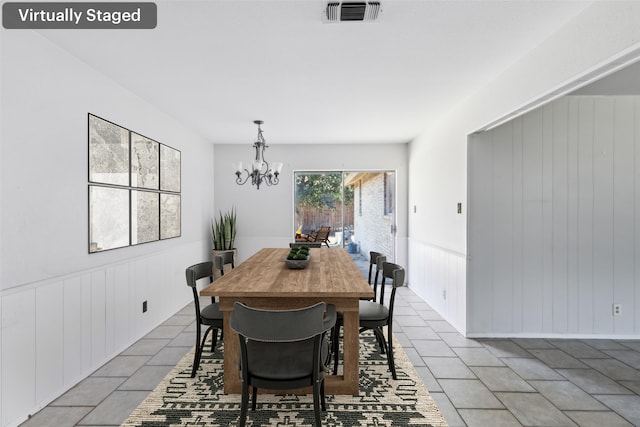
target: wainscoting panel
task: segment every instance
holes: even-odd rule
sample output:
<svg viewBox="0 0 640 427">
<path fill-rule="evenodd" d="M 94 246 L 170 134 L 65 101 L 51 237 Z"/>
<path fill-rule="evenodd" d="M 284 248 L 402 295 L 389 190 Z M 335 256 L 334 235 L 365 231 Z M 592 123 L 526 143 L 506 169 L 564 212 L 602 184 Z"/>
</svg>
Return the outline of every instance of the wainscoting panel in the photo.
<svg viewBox="0 0 640 427">
<path fill-rule="evenodd" d="M 184 270 L 187 266 L 208 258 L 202 251 L 205 242 L 196 242 L 169 250 L 46 281 L 16 287 L 0 293 L 2 308 L 1 330 L 2 374 L 2 397 L 0 417 L 3 426 L 17 425 L 62 394 L 183 307 L 193 299 L 185 281 Z M 148 313 L 142 313 L 143 300 L 148 301 Z"/>
<path fill-rule="evenodd" d="M 127 263 L 107 269 L 107 281 L 113 289 L 113 322 L 114 326 L 113 335 L 113 344 L 114 348 L 122 348 L 132 341 L 135 334 L 132 325 L 132 313 L 135 308 L 127 303 L 130 299 L 130 291 L 131 285 L 130 280 L 130 267 Z"/>
<path fill-rule="evenodd" d="M 89 322 L 82 317 L 88 313 L 88 310 L 84 310 L 83 295 L 89 292 L 84 291 L 82 276 L 76 276 L 63 281 L 63 307 L 69 308 L 63 311 L 63 325 L 62 329 L 63 335 L 63 384 L 74 384 L 81 378 L 87 375 L 90 364 L 89 359 L 86 355 L 88 349 L 83 348 L 83 344 L 89 338 L 88 329 L 85 325 Z"/>
<path fill-rule="evenodd" d="M 552 124 L 549 128 L 551 132 L 551 147 L 545 151 L 549 158 L 545 158 L 552 170 L 547 172 L 550 177 L 549 182 L 552 187 L 545 190 L 552 194 L 552 204 L 553 208 L 550 212 L 550 221 L 554 224 L 561 224 L 567 221 L 569 213 L 569 156 L 568 152 L 569 142 L 568 100 L 566 97 L 558 101 L 559 108 L 552 109 Z M 556 254 L 555 260 L 545 261 L 553 266 L 549 271 L 548 295 L 547 304 L 551 304 L 552 310 L 552 315 L 545 324 L 545 328 L 550 329 L 555 333 L 562 333 L 568 330 L 568 319 L 569 307 L 553 304 L 553 301 L 568 301 L 569 282 L 568 277 L 568 258 L 569 252 L 568 237 L 570 229 L 568 225 L 564 227 L 556 227 L 550 237 L 552 245 Z M 549 257 L 553 254 L 549 252 L 545 257 Z"/>
<path fill-rule="evenodd" d="M 407 284 L 414 292 L 425 300 L 436 311 L 459 331 L 464 334 L 466 329 L 466 260 L 465 255 L 409 238 L 408 246 L 409 252 L 407 273 L 408 277 Z"/>
<path fill-rule="evenodd" d="M 92 294 L 91 289 L 91 272 L 87 272 L 81 275 L 82 297 L 82 306 L 79 311 L 81 312 L 82 332 L 82 341 L 80 346 L 82 353 L 82 371 L 83 377 L 90 374 L 95 369 L 93 369 L 91 340 L 92 328 L 91 316 L 92 312 L 91 299 Z M 69 351 L 74 351 L 77 349 L 73 348 Z"/>
<path fill-rule="evenodd" d="M 490 330 L 493 322 L 493 293 L 486 290 L 493 290 L 493 280 L 494 264 L 491 244 L 494 233 L 494 224 L 491 206 L 494 200 L 493 191 L 493 149 L 480 149 L 479 145 L 471 143 L 469 147 L 469 157 L 475 159 L 474 163 L 469 162 L 469 202 L 468 217 L 474 216 L 475 221 L 468 220 L 468 244 L 469 248 L 467 256 L 469 257 L 468 276 L 473 278 L 473 283 L 479 283 L 483 285 L 469 286 L 467 290 L 468 299 L 467 303 L 468 317 L 468 324 L 484 330 Z M 474 254 L 483 254 L 488 257 L 485 262 L 490 262 L 483 268 L 476 268 L 476 260 Z M 479 182 L 487 183 L 487 185 L 470 185 Z M 483 224 L 477 227 L 476 224 Z"/>
<path fill-rule="evenodd" d="M 35 309 L 36 325 L 36 354 L 46 354 L 48 357 L 36 357 L 36 381 L 39 385 L 36 389 L 36 401 L 43 400 L 56 393 L 64 380 L 64 370 L 59 368 L 64 366 L 64 328 L 60 326 L 64 324 L 64 291 L 63 281 L 60 281 L 36 288 L 36 305 Z"/>
<path fill-rule="evenodd" d="M 492 152 L 495 159 L 491 159 L 495 168 L 486 172 L 492 172 L 491 179 L 493 183 L 492 191 L 486 202 L 495 206 L 495 211 L 492 220 L 491 228 L 484 232 L 490 232 L 503 227 L 513 230 L 513 205 L 502 199 L 501 194 L 512 194 L 515 183 L 511 179 L 514 167 L 511 162 L 503 161 L 512 156 L 512 149 L 511 144 L 505 144 L 507 138 L 497 137 L 494 142 L 497 148 Z M 497 306 L 510 305 L 513 298 L 514 290 L 512 281 L 513 275 L 513 242 L 508 240 L 500 246 L 495 246 L 490 249 L 493 253 L 493 263 L 492 274 L 494 299 L 485 303 Z M 507 310 L 491 310 L 487 315 L 491 315 L 491 322 L 500 325 L 506 330 L 512 329 L 513 313 Z M 501 268 L 500 264 L 508 265 L 509 267 Z"/>
<path fill-rule="evenodd" d="M 29 414 L 35 403 L 36 361 L 36 342 L 35 338 L 36 324 L 35 312 L 36 294 L 35 289 L 31 288 L 19 293 L 13 293 L 2 297 L 2 326 L 0 335 L 2 356 L 2 397 L 0 415 L 3 426 L 16 421 L 20 414 Z"/>
<path fill-rule="evenodd" d="M 149 300 L 149 293 L 148 295 L 149 286 L 148 282 L 149 280 L 150 268 L 149 264 L 150 260 L 145 258 L 146 259 L 140 259 L 131 266 L 134 278 L 132 284 L 132 288 L 134 291 L 133 300 L 138 302 L 139 307 L 132 307 L 134 315 L 134 320 L 133 324 L 135 325 L 134 334 L 138 334 L 147 329 L 147 323 L 148 315 L 143 315 L 141 308 L 142 301 Z M 156 303 L 153 300 L 150 305 Z"/>
<path fill-rule="evenodd" d="M 469 314 L 468 332 L 472 336 L 543 336 L 636 337 L 640 335 L 640 278 L 637 270 L 640 248 L 640 96 L 622 96 L 618 97 L 564 97 L 492 130 L 471 136 L 469 146 L 468 308 Z M 613 304 L 622 304 L 622 315 L 613 316 Z"/>
<path fill-rule="evenodd" d="M 106 341 L 107 330 L 106 315 L 107 308 L 106 293 L 106 278 L 105 270 L 102 269 L 91 273 L 91 320 L 91 366 L 100 366 L 101 362 L 105 361 L 107 356 Z"/>
</svg>

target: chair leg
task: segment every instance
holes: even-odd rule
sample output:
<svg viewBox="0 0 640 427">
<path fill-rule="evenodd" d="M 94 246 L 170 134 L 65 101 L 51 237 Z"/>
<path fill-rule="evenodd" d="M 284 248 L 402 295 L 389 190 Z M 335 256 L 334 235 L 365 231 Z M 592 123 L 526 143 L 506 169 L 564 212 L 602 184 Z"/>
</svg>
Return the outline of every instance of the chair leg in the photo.
<svg viewBox="0 0 640 427">
<path fill-rule="evenodd" d="M 317 381 L 313 386 L 313 400 L 314 404 L 315 424 L 318 427 L 322 426 L 321 418 L 320 405 L 320 381 Z"/>
<path fill-rule="evenodd" d="M 325 389 L 325 385 L 324 378 L 323 378 L 320 385 L 320 391 L 321 407 L 322 411 L 326 411 L 326 402 Z"/>
<path fill-rule="evenodd" d="M 218 328 L 215 329 L 213 329 L 212 334 L 211 353 L 215 353 L 215 347 L 217 343 Z"/>
<path fill-rule="evenodd" d="M 199 338 L 201 331 L 199 324 L 197 328 L 196 341 L 196 352 L 195 354 L 191 377 L 195 377 L 196 372 L 199 366 L 201 360 L 202 352 L 204 348 L 207 337 L 209 333 L 212 330 L 210 326 L 206 331 L 205 334 L 200 344 Z"/>
<path fill-rule="evenodd" d="M 363 331 L 370 330 L 373 332 L 376 339 L 378 345 L 380 349 L 380 353 L 384 354 L 385 352 L 385 342 L 383 336 L 383 334 L 377 329 L 379 328 L 367 328 L 361 327 L 359 330 L 360 335 Z"/>
<path fill-rule="evenodd" d="M 198 369 L 201 356 L 200 340 L 201 330 L 201 326 L 198 320 L 196 328 L 197 331 L 196 336 L 196 347 L 194 356 L 194 360 L 192 366 L 191 378 L 194 378 L 197 370 Z"/>
<path fill-rule="evenodd" d="M 240 418 L 238 423 L 239 427 L 244 427 L 245 425 L 247 416 L 249 395 L 247 381 L 243 381 L 242 387 L 241 408 Z"/>
<path fill-rule="evenodd" d="M 257 399 L 258 388 L 254 386 L 252 386 L 252 411 L 256 411 Z"/>
<path fill-rule="evenodd" d="M 337 375 L 337 371 L 339 354 L 339 343 L 340 327 L 340 323 L 337 321 L 333 328 L 332 333 L 333 337 L 332 338 L 332 342 L 334 357 L 333 375 Z"/>
<path fill-rule="evenodd" d="M 377 341 L 380 348 L 380 353 L 384 354 L 387 350 L 387 348 L 383 333 L 381 329 L 379 328 L 373 328 L 372 331 L 373 331 Z"/>
<path fill-rule="evenodd" d="M 389 325 L 388 330 L 388 335 L 387 354 L 388 364 L 392 374 L 393 380 L 397 380 L 393 350 L 393 338 L 391 328 Z"/>
<path fill-rule="evenodd" d="M 384 339 L 381 332 L 377 329 L 374 329 L 374 333 L 375 337 L 380 349 L 380 353 L 383 354 L 386 352 L 386 348 L 385 344 Z"/>
<path fill-rule="evenodd" d="M 202 340 L 200 347 L 201 347 L 201 352 L 200 352 L 202 355 L 202 349 L 206 348 L 205 347 L 206 340 L 210 332 L 212 332 L 212 327 L 209 327 L 206 331 Z"/>
<path fill-rule="evenodd" d="M 195 352 L 194 357 L 194 359 L 192 367 L 191 378 L 194 378 L 199 367 L 199 364 L 201 356 L 201 350 L 197 344 Z"/>
</svg>

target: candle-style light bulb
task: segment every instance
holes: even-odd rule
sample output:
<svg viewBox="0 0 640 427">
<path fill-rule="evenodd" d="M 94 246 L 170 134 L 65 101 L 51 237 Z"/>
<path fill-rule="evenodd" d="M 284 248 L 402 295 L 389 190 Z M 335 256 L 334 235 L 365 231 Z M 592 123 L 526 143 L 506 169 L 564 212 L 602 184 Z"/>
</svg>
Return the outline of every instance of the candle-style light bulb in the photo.
<svg viewBox="0 0 640 427">
<path fill-rule="evenodd" d="M 274 165 L 274 172 L 276 175 L 281 173 L 282 167 L 283 167 L 283 163 L 279 162 L 275 162 Z"/>
</svg>

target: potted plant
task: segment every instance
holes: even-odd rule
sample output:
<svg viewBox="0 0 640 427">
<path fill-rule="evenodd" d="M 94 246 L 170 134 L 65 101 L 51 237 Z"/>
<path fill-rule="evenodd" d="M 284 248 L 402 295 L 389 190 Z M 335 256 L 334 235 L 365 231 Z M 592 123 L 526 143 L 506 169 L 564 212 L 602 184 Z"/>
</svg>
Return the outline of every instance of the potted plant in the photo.
<svg viewBox="0 0 640 427">
<path fill-rule="evenodd" d="M 235 206 L 229 212 L 219 212 L 219 218 L 211 220 L 212 259 L 213 260 L 217 254 L 223 251 L 234 250 L 234 260 L 237 260 L 237 251 L 235 247 L 236 227 L 236 217 Z M 218 277 L 221 273 L 214 268 L 214 277 Z M 225 265 L 225 273 L 227 267 Z"/>
</svg>

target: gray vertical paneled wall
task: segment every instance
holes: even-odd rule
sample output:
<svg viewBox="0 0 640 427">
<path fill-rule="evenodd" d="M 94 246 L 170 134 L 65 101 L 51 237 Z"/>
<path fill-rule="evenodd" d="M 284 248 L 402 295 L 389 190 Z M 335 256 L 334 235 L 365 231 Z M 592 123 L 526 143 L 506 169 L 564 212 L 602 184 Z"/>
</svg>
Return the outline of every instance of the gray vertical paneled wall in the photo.
<svg viewBox="0 0 640 427">
<path fill-rule="evenodd" d="M 562 98 L 492 130 L 472 135 L 469 139 L 468 298 L 468 335 L 473 336 L 531 336 L 640 337 L 640 96 L 582 96 Z M 622 315 L 613 316 L 612 304 L 622 304 Z"/>
</svg>

